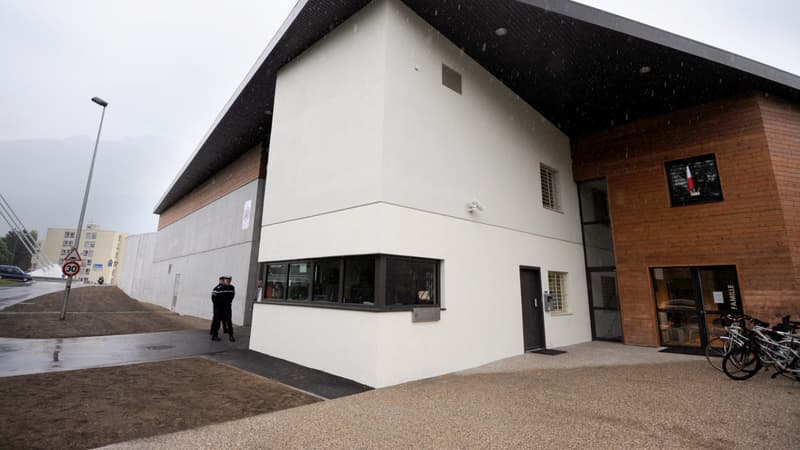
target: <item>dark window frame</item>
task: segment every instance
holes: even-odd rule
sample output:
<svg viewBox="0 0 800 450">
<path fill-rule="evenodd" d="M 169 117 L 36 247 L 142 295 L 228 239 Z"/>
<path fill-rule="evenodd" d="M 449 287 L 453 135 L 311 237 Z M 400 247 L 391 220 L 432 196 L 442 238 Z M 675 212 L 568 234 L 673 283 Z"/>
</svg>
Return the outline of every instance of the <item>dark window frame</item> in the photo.
<svg viewBox="0 0 800 450">
<path fill-rule="evenodd" d="M 736 264 L 715 264 L 711 265 L 693 264 L 688 265 L 660 265 L 648 266 L 647 270 L 651 286 L 651 296 L 653 300 L 656 313 L 655 322 L 658 332 L 659 345 L 666 347 L 679 348 L 705 348 L 708 343 L 708 334 L 705 322 L 707 315 L 722 315 L 717 311 L 709 311 L 705 310 L 705 306 L 700 275 L 700 271 L 707 270 L 733 270 L 736 275 L 736 281 L 735 290 L 736 302 L 735 306 L 739 313 L 744 313 L 744 306 L 745 302 L 742 295 L 741 276 L 740 266 Z M 660 329 L 661 325 L 659 315 L 660 312 L 666 312 L 667 309 L 660 307 L 657 300 L 657 286 L 655 282 L 655 269 L 688 269 L 692 280 L 692 289 L 695 296 L 695 304 L 693 308 L 697 313 L 701 321 L 699 326 L 700 338 L 700 347 L 692 346 L 665 344 Z"/>
<path fill-rule="evenodd" d="M 421 307 L 438 307 L 441 305 L 440 292 L 440 261 L 434 259 L 413 257 L 393 255 L 383 255 L 384 264 L 381 272 L 384 278 L 384 285 L 381 290 L 382 294 L 382 306 L 388 310 L 406 310 L 410 308 Z M 434 286 L 433 290 L 434 302 L 430 304 L 413 304 L 409 305 L 401 304 L 386 305 L 386 299 L 387 287 L 385 281 L 388 266 L 388 262 L 393 259 L 409 261 L 430 263 L 434 264 L 434 278 L 433 282 Z"/>
<path fill-rule="evenodd" d="M 720 173 L 715 153 L 706 153 L 708 154 L 699 155 L 687 158 L 667 161 L 664 164 L 667 181 L 667 186 L 670 202 L 670 207 L 679 207 L 711 203 L 722 202 L 724 198 Z M 719 197 L 709 197 L 699 196 L 694 200 L 690 199 L 681 201 L 675 195 L 672 177 L 670 175 L 671 167 L 678 166 L 686 166 L 695 162 L 708 160 L 709 158 L 712 161 L 717 183 L 719 187 Z"/>
<path fill-rule="evenodd" d="M 263 262 L 260 270 L 265 286 L 261 299 L 257 303 L 319 308 L 355 310 L 359 311 L 376 312 L 410 311 L 416 308 L 441 308 L 442 301 L 441 294 L 441 261 L 436 259 L 390 254 L 360 254 L 333 257 L 309 258 Z M 431 304 L 397 305 L 386 305 L 386 278 L 387 266 L 390 259 L 399 259 L 431 263 L 435 265 L 434 289 L 435 301 Z M 346 260 L 365 257 L 372 257 L 375 265 L 374 274 L 374 284 L 375 300 L 374 305 L 344 302 L 344 281 Z M 336 302 L 320 300 L 313 300 L 313 292 L 314 272 L 319 262 L 339 261 L 340 279 L 338 289 L 338 298 Z M 308 262 L 312 274 L 309 299 L 305 300 L 288 300 L 288 293 L 289 265 Z M 286 269 L 283 282 L 285 287 L 280 298 L 265 298 L 270 265 L 284 265 Z"/>
</svg>

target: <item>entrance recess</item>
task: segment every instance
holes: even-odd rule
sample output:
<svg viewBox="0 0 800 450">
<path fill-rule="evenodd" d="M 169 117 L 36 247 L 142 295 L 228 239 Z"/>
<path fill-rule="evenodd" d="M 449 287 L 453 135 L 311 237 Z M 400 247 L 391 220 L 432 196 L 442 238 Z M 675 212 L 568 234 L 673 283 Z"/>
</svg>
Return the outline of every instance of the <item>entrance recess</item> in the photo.
<svg viewBox="0 0 800 450">
<path fill-rule="evenodd" d="M 668 267 L 651 269 L 659 328 L 661 345 L 673 347 L 704 348 L 711 339 L 725 333 L 721 320 L 722 315 L 741 311 L 741 301 L 735 266 L 719 266 L 717 267 Z"/>
<path fill-rule="evenodd" d="M 537 350 L 545 348 L 545 337 L 542 294 L 541 285 L 540 270 L 532 268 L 521 268 L 520 272 L 524 346 L 525 351 Z"/>
<path fill-rule="evenodd" d="M 600 340 L 623 341 L 617 284 L 612 230 L 608 202 L 607 185 L 605 179 L 579 183 L 579 192 L 582 229 L 586 268 L 589 304 L 593 339 Z"/>
</svg>

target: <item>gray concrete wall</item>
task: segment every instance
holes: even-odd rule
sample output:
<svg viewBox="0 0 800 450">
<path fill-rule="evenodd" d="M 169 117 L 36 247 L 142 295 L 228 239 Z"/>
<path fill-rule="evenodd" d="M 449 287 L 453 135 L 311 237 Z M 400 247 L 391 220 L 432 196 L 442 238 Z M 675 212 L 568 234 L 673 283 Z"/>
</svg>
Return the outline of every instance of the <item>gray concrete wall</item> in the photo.
<svg viewBox="0 0 800 450">
<path fill-rule="evenodd" d="M 259 189 L 263 190 L 263 180 L 255 180 L 155 233 L 129 237 L 119 286 L 129 295 L 139 300 L 154 303 L 182 314 L 211 319 L 212 314 L 211 291 L 221 275 L 231 275 L 237 291 L 233 306 L 233 322 L 240 325 L 249 320 L 248 309 L 255 295 L 255 272 L 252 267 L 252 256 L 254 251 L 254 237 L 260 224 Z M 246 201 L 250 201 L 250 217 L 247 226 L 243 228 L 243 215 Z"/>
</svg>

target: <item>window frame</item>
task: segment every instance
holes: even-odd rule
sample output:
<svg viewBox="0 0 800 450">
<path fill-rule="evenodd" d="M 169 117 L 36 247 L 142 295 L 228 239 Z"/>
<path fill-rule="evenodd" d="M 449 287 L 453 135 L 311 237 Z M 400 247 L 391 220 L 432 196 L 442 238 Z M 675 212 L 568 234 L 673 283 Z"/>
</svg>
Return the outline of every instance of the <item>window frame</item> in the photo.
<svg viewBox="0 0 800 450">
<path fill-rule="evenodd" d="M 548 292 L 555 301 L 555 297 L 551 281 L 551 275 L 554 275 L 558 277 L 559 302 L 560 308 L 556 309 L 554 304 L 551 308 L 549 312 L 555 315 L 561 315 L 570 314 L 568 297 L 567 284 L 568 272 L 558 271 L 547 271 L 548 288 Z"/>
<path fill-rule="evenodd" d="M 440 267 L 440 261 L 434 259 L 392 255 L 382 255 L 384 260 L 382 274 L 384 278 L 382 289 L 382 304 L 386 310 L 406 310 L 418 307 L 440 307 L 441 303 L 440 292 L 441 292 L 440 283 L 441 278 Z M 396 304 L 386 305 L 386 299 L 387 289 L 386 278 L 388 271 L 388 264 L 390 260 L 402 260 L 429 263 L 434 263 L 434 284 L 433 293 L 435 301 L 431 304 L 413 304 L 409 305 L 403 304 Z"/>
<path fill-rule="evenodd" d="M 441 261 L 437 259 L 403 255 L 381 254 L 358 254 L 342 256 L 271 261 L 261 263 L 260 273 L 265 285 L 262 296 L 266 294 L 266 283 L 268 282 L 269 266 L 274 265 L 286 265 L 286 272 L 283 282 L 286 287 L 282 293 L 282 298 L 269 298 L 263 297 L 258 299 L 258 303 L 275 304 L 309 307 L 378 312 L 410 311 L 416 308 L 441 308 L 442 303 L 441 292 Z M 393 258 L 415 261 L 431 262 L 435 264 L 435 301 L 431 304 L 399 305 L 386 305 L 386 270 L 388 260 Z M 374 294 L 375 300 L 373 305 L 358 303 L 345 303 L 344 296 L 345 267 L 348 259 L 362 258 L 372 257 L 375 265 L 374 272 Z M 314 273 L 319 262 L 339 261 L 339 274 L 338 297 L 336 302 L 321 300 L 313 300 Z M 288 289 L 289 265 L 298 263 L 309 263 L 311 273 L 311 282 L 309 300 L 288 300 Z"/>
<path fill-rule="evenodd" d="M 540 191 L 542 202 L 542 207 L 548 210 L 563 213 L 560 197 L 559 182 L 559 171 L 551 166 L 540 162 Z M 552 200 L 550 206 L 545 204 L 545 193 L 544 188 L 545 180 L 543 176 L 542 176 L 545 171 L 549 172 L 548 177 L 550 181 L 548 189 L 550 193 L 549 199 Z"/>
<path fill-rule="evenodd" d="M 711 203 L 715 203 L 724 201 L 724 195 L 719 167 L 715 152 L 685 158 L 665 161 L 664 166 L 667 183 L 667 190 L 671 208 L 688 206 Z M 710 158 L 713 163 L 714 169 L 719 187 L 719 198 L 714 198 L 698 197 L 698 200 L 680 201 L 675 197 L 673 190 L 673 180 L 670 174 L 671 167 L 678 165 L 685 166 L 700 161 L 706 160 Z"/>
</svg>

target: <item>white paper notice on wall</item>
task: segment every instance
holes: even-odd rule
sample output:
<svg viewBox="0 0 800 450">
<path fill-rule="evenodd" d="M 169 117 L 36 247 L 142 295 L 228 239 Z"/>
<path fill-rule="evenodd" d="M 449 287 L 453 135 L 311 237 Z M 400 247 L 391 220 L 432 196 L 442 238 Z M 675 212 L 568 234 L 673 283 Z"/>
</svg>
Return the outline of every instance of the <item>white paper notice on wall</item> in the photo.
<svg viewBox="0 0 800 450">
<path fill-rule="evenodd" d="M 653 271 L 654 278 L 657 280 L 663 280 L 664 278 L 664 273 L 662 268 L 654 268 Z"/>
<path fill-rule="evenodd" d="M 722 291 L 713 291 L 713 297 L 714 303 L 719 304 L 725 303 L 724 302 L 724 296 Z"/>
<path fill-rule="evenodd" d="M 242 230 L 248 229 L 250 225 L 252 200 L 247 200 L 244 204 L 243 210 L 242 221 Z"/>
</svg>

